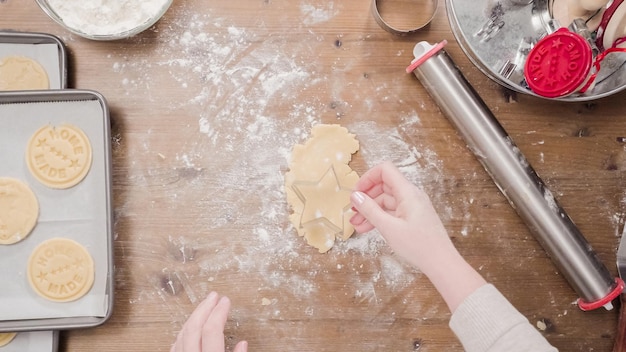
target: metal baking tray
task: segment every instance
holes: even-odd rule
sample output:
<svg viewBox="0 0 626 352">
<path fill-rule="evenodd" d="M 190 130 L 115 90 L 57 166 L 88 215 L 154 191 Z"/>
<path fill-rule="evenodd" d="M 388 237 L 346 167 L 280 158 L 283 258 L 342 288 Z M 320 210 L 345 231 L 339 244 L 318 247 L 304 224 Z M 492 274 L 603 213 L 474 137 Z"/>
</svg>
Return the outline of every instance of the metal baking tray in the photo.
<svg viewBox="0 0 626 352">
<path fill-rule="evenodd" d="M 29 185 L 38 199 L 40 211 L 37 224 L 28 237 L 18 243 L 0 246 L 0 276 L 2 283 L 0 293 L 0 332 L 47 330 L 62 330 L 96 326 L 105 322 L 112 313 L 114 290 L 111 176 L 110 120 L 107 104 L 103 96 L 96 92 L 84 90 L 45 90 L 45 91 L 0 92 L 0 176 L 17 178 Z M 85 296 L 73 302 L 59 303 L 46 300 L 33 291 L 26 276 L 27 261 L 34 248 L 42 242 L 53 237 L 69 238 L 83 245 L 93 258 L 95 266 L 95 280 L 92 288 Z M 49 188 L 35 179 L 26 165 L 25 156 L 27 143 L 36 130 L 48 124 L 55 126 L 68 123 L 81 129 L 89 139 L 92 150 L 92 164 L 86 177 L 75 186 L 62 190 Z"/>
<path fill-rule="evenodd" d="M 10 343 L 0 348 L 0 352 L 58 352 L 59 336 L 59 331 L 35 331 L 33 332 L 19 332 Z"/>
<path fill-rule="evenodd" d="M 0 59 L 7 56 L 22 56 L 30 58 L 40 63 L 47 72 L 51 89 L 62 89 L 67 88 L 67 54 L 66 49 L 63 43 L 58 37 L 49 34 L 5 31 L 0 31 Z"/>
</svg>

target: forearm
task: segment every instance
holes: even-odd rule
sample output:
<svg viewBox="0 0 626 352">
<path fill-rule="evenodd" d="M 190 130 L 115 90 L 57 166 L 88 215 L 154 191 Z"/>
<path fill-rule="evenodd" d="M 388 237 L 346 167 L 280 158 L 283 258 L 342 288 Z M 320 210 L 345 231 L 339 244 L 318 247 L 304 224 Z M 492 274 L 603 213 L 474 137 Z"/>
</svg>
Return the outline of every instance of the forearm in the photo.
<svg viewBox="0 0 626 352">
<path fill-rule="evenodd" d="M 455 248 L 445 246 L 434 249 L 429 255 L 429 260 L 423 264 L 423 271 L 429 278 L 448 306 L 452 314 L 450 325 L 467 352 L 516 351 L 541 351 L 552 352 L 556 351 L 519 311 L 512 306 L 508 301 L 493 285 L 487 284 L 483 277 L 464 260 Z"/>
<path fill-rule="evenodd" d="M 448 306 L 451 312 L 454 313 L 457 307 L 470 295 L 477 289 L 486 284 L 485 279 L 473 268 L 466 262 L 455 248 L 450 243 L 450 246 L 443 246 L 434 249 L 429 254 L 430 258 L 427 262 L 420 265 L 420 269 L 430 280 L 442 297 Z"/>
</svg>

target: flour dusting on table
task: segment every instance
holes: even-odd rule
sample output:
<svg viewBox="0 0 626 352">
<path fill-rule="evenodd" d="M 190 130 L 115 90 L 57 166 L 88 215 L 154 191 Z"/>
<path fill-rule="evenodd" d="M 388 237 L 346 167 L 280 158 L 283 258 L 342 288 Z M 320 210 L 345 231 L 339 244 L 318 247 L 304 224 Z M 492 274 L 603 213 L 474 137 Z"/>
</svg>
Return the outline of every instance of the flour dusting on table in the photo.
<svg viewBox="0 0 626 352">
<path fill-rule="evenodd" d="M 386 85 L 374 85 L 365 77 L 349 86 L 341 86 L 349 79 L 351 62 L 340 62 L 335 76 L 319 75 L 319 68 L 308 58 L 327 44 L 315 32 L 295 43 L 277 35 L 273 40 L 259 41 L 256 34 L 212 13 L 202 14 L 188 12 L 186 21 L 160 28 L 159 35 L 165 47 L 161 60 L 148 62 L 140 57 L 118 57 L 110 68 L 129 97 L 159 101 L 167 98 L 167 92 L 158 92 L 159 81 L 151 72 L 166 71 L 168 79 L 177 82 L 186 99 L 171 102 L 169 110 L 161 113 L 179 121 L 179 132 L 186 140 L 182 145 L 170 145 L 163 141 L 168 131 L 155 132 L 156 125 L 144 127 L 148 133 L 131 137 L 140 140 L 143 148 L 131 151 L 131 177 L 140 185 L 165 194 L 169 211 L 186 214 L 195 209 L 208 209 L 203 214 L 195 214 L 188 228 L 174 229 L 166 245 L 172 258 L 179 258 L 177 263 L 164 262 L 161 274 L 166 278 L 164 283 L 154 283 L 155 292 L 140 291 L 130 302 L 136 304 L 145 299 L 163 300 L 170 308 L 173 320 L 179 322 L 186 317 L 166 297 L 181 292 L 191 302 L 196 303 L 217 285 L 234 280 L 224 274 L 238 272 L 259 287 L 258 305 L 269 308 L 268 317 L 281 317 L 281 308 L 292 300 L 307 301 L 318 292 L 329 269 L 348 274 L 344 293 L 374 303 L 381 303 L 380 290 L 399 291 L 412 285 L 420 273 L 404 264 L 394 256 L 376 231 L 354 236 L 348 241 L 339 241 L 329 253 L 321 255 L 309 249 L 288 222 L 289 211 L 285 199 L 283 178 L 293 146 L 306 140 L 312 126 L 329 117 L 355 134 L 361 145 L 360 156 L 369 167 L 386 160 L 392 160 L 410 180 L 420 186 L 442 187 L 444 165 L 428 144 L 410 140 L 420 136 L 422 123 L 415 109 L 397 113 L 397 127 L 384 127 L 375 122 L 372 100 L 394 100 L 394 90 Z M 303 1 L 300 7 L 304 26 L 328 20 L 339 13 L 341 7 L 332 3 L 317 6 Z M 342 101 L 343 89 L 358 89 L 364 97 L 358 101 Z M 223 176 L 218 179 L 204 177 L 206 170 L 218 168 Z M 221 234 L 220 238 L 212 238 L 210 247 L 201 239 L 208 232 Z M 315 315 L 315 306 L 302 304 L 303 315 Z M 234 237 L 245 238 L 250 245 L 242 246 L 228 240 Z M 237 200 L 244 199 L 255 211 L 243 210 Z M 279 288 L 292 297 L 272 297 Z M 137 230 L 138 238 L 149 238 L 150 234 Z M 434 193 L 433 202 L 440 201 Z M 149 168 L 149 173 L 137 172 Z"/>
<path fill-rule="evenodd" d="M 335 3 L 331 1 L 326 4 L 321 6 L 317 6 L 306 2 L 301 3 L 300 8 L 303 18 L 302 22 L 306 25 L 311 25 L 328 21 L 338 13 Z"/>
</svg>

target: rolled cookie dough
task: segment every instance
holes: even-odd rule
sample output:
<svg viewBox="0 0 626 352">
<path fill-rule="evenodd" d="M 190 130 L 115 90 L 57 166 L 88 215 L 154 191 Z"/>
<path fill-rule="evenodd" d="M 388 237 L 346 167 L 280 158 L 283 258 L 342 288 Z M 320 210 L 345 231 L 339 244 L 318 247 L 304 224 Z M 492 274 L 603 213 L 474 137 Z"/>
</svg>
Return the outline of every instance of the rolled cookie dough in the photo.
<svg viewBox="0 0 626 352">
<path fill-rule="evenodd" d="M 6 346 L 7 345 L 16 337 L 17 333 L 13 333 L 0 333 L 0 347 Z"/>
<path fill-rule="evenodd" d="M 312 129 L 312 137 L 303 145 L 297 145 L 293 148 L 289 170 L 285 176 L 285 185 L 287 200 L 293 211 L 289 218 L 299 235 L 304 237 L 308 244 L 318 249 L 319 253 L 324 253 L 332 248 L 337 237 L 346 240 L 354 233 L 354 229 L 349 220 L 353 213 L 350 204 L 350 194 L 359 177 L 348 165 L 354 153 L 359 150 L 359 144 L 354 135 L 349 133 L 347 129 L 338 125 L 317 124 Z"/>
<path fill-rule="evenodd" d="M 34 133 L 27 145 L 26 158 L 27 165 L 32 175 L 39 181 L 49 187 L 57 189 L 66 189 L 72 187 L 82 181 L 90 169 L 92 160 L 92 152 L 89 140 L 81 129 L 72 125 L 66 124 L 59 126 L 46 125 Z"/>
<path fill-rule="evenodd" d="M 36 61 L 27 57 L 17 56 L 11 56 L 0 59 L 0 90 L 24 90 L 49 89 L 49 78 L 44 68 Z"/>
<path fill-rule="evenodd" d="M 64 238 L 54 238 L 43 242 L 35 248 L 30 257 L 28 262 L 27 275 L 29 283 L 36 293 L 49 300 L 59 302 L 67 302 L 76 300 L 84 296 L 92 287 L 95 274 L 93 260 L 88 251 L 80 244 L 72 240 Z"/>
<path fill-rule="evenodd" d="M 20 180 L 12 178 L 0 178 L 0 244 L 6 245 L 16 243 L 22 240 L 28 236 L 36 224 L 39 213 L 39 205 L 36 196 L 28 186 Z"/>
</svg>

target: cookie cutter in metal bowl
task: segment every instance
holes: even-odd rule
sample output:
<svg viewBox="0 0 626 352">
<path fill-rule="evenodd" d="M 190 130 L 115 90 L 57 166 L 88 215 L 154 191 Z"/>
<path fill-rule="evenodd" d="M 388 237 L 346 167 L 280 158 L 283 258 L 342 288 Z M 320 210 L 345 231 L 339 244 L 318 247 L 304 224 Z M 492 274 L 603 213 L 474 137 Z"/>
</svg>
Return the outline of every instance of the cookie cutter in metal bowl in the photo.
<svg viewBox="0 0 626 352">
<path fill-rule="evenodd" d="M 491 79 L 504 86 L 515 91 L 550 100 L 567 101 L 589 101 L 609 96 L 619 92 L 626 88 L 626 55 L 622 54 L 608 55 L 601 65 L 594 88 L 583 94 L 579 93 L 557 98 L 546 98 L 531 91 L 525 83 L 523 71 L 525 58 L 538 40 L 557 29 L 558 24 L 553 21 L 549 13 L 548 0 L 446 0 L 446 8 L 452 31 L 461 48 L 475 66 Z"/>
<path fill-rule="evenodd" d="M 82 37 L 93 40 L 106 41 L 122 39 L 131 37 L 144 31 L 152 26 L 165 14 L 172 4 L 174 0 L 166 0 L 162 8 L 144 22 L 138 24 L 134 27 L 130 29 L 115 33 L 101 33 L 93 34 L 87 33 L 66 23 L 63 19 L 63 17 L 59 15 L 49 3 L 48 0 L 36 0 L 36 2 L 43 11 L 45 13 L 58 24 L 67 30 Z"/>
</svg>

